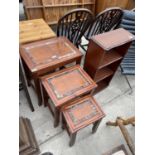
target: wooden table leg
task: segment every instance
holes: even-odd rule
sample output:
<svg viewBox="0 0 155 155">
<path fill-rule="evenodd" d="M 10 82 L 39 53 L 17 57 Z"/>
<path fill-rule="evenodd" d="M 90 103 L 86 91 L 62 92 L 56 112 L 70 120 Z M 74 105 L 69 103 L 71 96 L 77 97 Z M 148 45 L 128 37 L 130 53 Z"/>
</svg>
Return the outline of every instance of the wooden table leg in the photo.
<svg viewBox="0 0 155 155">
<path fill-rule="evenodd" d="M 95 133 L 97 131 L 98 127 L 101 122 L 102 119 L 101 119 L 97 121 L 96 121 L 93 126 L 92 131 L 92 133 Z"/>
<path fill-rule="evenodd" d="M 73 146 L 75 143 L 77 132 L 76 132 L 70 135 L 70 141 L 69 146 Z"/>
<path fill-rule="evenodd" d="M 28 86 L 31 86 L 31 77 L 30 72 L 27 66 L 24 61 L 20 58 L 20 62 L 22 63 L 22 66 L 25 71 L 26 82 Z"/>
<path fill-rule="evenodd" d="M 59 124 L 59 120 L 60 114 L 59 110 L 55 108 L 54 115 L 54 127 L 57 127 Z"/>
<path fill-rule="evenodd" d="M 62 129 L 64 130 L 66 128 L 66 124 L 65 119 L 62 113 Z"/>
<path fill-rule="evenodd" d="M 28 101 L 28 103 L 32 112 L 34 111 L 34 109 L 30 96 L 28 89 L 27 84 L 25 73 L 25 71 L 20 57 L 19 62 L 19 70 L 22 82 L 24 90 L 26 94 L 26 97 Z"/>
<path fill-rule="evenodd" d="M 91 96 L 92 94 L 92 97 L 94 93 L 96 88 L 94 88 L 90 93 Z"/>
<path fill-rule="evenodd" d="M 41 106 L 42 104 L 42 100 L 40 86 L 40 79 L 36 77 L 34 79 L 35 89 L 37 94 L 38 100 L 38 105 Z"/>
<path fill-rule="evenodd" d="M 49 98 L 47 93 L 41 82 L 40 83 L 40 88 L 41 92 L 42 102 L 45 107 L 48 105 L 48 98 Z"/>
<path fill-rule="evenodd" d="M 76 64 L 81 64 L 81 61 L 82 57 L 80 57 L 80 58 L 76 60 Z"/>
</svg>

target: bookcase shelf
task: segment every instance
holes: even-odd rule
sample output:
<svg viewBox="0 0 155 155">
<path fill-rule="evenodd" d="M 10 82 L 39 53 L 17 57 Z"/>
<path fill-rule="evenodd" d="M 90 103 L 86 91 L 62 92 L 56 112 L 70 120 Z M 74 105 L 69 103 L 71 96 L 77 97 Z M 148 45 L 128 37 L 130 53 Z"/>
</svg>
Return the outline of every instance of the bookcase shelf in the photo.
<svg viewBox="0 0 155 155">
<path fill-rule="evenodd" d="M 86 71 L 98 85 L 98 87 L 95 91 L 95 93 L 107 87 L 112 79 L 117 69 L 124 57 L 126 53 L 134 38 L 134 36 L 130 33 L 124 29 L 120 28 L 120 29 L 115 30 L 101 34 L 94 36 L 91 38 L 89 44 L 88 49 L 86 53 L 84 68 Z"/>
<path fill-rule="evenodd" d="M 98 82 L 112 75 L 113 73 L 114 72 L 110 69 L 106 67 L 105 68 L 98 70 L 97 71 L 97 72 L 94 79 L 96 83 L 97 82 Z"/>
<path fill-rule="evenodd" d="M 31 20 L 32 19 L 42 18 L 50 25 L 57 24 L 58 20 L 69 11 L 76 8 L 86 8 L 92 11 L 93 12 L 95 12 L 95 1 L 97 0 L 54 0 L 56 1 L 50 0 L 30 0 L 32 1 L 27 0 L 23 0 L 24 7 L 25 13 L 27 17 L 27 19 Z"/>
<path fill-rule="evenodd" d="M 111 76 L 109 76 L 100 81 L 97 82 L 98 87 L 95 89 L 94 93 L 97 93 L 102 90 L 106 88 L 107 86 L 108 88 L 109 82 L 113 76 L 112 74 Z"/>
<path fill-rule="evenodd" d="M 110 64 L 122 59 L 123 57 L 116 51 L 110 51 L 112 52 L 107 52 L 104 56 L 104 57 L 101 61 L 100 66 L 99 64 L 99 69 L 100 69 L 108 65 L 110 65 Z"/>
</svg>

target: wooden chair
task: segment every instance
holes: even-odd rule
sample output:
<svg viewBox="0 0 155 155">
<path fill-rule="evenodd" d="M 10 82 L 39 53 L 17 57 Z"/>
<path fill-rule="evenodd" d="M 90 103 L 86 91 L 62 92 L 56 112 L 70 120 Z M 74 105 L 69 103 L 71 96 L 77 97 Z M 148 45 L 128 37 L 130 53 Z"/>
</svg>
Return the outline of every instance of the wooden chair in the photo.
<svg viewBox="0 0 155 155">
<path fill-rule="evenodd" d="M 114 122 L 110 122 L 109 120 L 106 124 L 106 125 L 111 126 L 119 126 L 120 129 L 124 137 L 124 139 L 125 139 L 128 146 L 133 155 L 135 155 L 135 147 L 133 141 L 130 136 L 126 127 L 125 126 L 125 125 L 129 125 L 130 124 L 134 126 L 135 126 L 135 117 L 133 117 L 126 119 L 126 120 L 120 117 L 117 117 L 116 121 Z"/>
<path fill-rule="evenodd" d="M 57 36 L 66 36 L 72 43 L 78 47 L 81 41 L 81 37 L 83 36 L 91 22 L 93 18 L 93 14 L 90 10 L 83 8 L 79 9 L 75 9 L 69 12 L 63 16 L 63 17 L 59 19 L 58 23 L 57 32 Z"/>
<path fill-rule="evenodd" d="M 88 40 L 88 42 L 91 37 L 92 36 L 103 33 L 103 32 L 107 32 L 116 28 L 119 24 L 122 18 L 123 14 L 123 10 L 121 8 L 117 7 L 112 7 L 110 8 L 109 8 L 99 13 L 94 19 L 92 23 L 89 27 L 87 31 L 84 36 L 85 36 L 86 40 Z M 87 44 L 83 45 L 79 45 L 86 51 L 85 46 L 87 47 L 89 45 Z"/>
</svg>

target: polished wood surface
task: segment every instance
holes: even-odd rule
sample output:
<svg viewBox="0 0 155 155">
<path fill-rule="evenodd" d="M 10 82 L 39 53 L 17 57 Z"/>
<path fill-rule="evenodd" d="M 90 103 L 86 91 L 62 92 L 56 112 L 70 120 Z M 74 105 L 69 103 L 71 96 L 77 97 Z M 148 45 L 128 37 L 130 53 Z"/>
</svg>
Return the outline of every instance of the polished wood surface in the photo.
<svg viewBox="0 0 155 155">
<path fill-rule="evenodd" d="M 90 96 L 85 96 L 87 97 L 82 98 L 77 101 L 75 101 L 71 103 L 70 104 L 63 107 L 62 110 L 64 116 L 68 126 L 69 126 L 69 130 L 72 134 L 73 133 L 83 128 L 104 117 L 105 116 L 104 112 L 103 112 L 98 104 L 94 98 Z"/>
<path fill-rule="evenodd" d="M 48 39 L 20 45 L 20 54 L 23 61 L 24 62 L 28 80 L 29 82 L 32 78 L 34 81 L 35 87 L 38 97 L 39 105 L 41 105 L 41 95 L 40 90 L 39 77 L 53 71 L 55 71 L 55 69 L 59 69 L 64 66 L 74 62 L 76 62 L 76 64 L 80 64 L 82 56 L 82 54 L 67 38 L 63 37 L 57 37 L 49 39 Z"/>
<path fill-rule="evenodd" d="M 128 31 L 123 28 L 120 28 L 109 32 L 96 35 L 91 38 L 95 43 L 99 45 L 99 46 L 107 51 L 111 50 L 112 49 L 127 43 L 134 40 L 134 35 L 133 35 Z"/>
<path fill-rule="evenodd" d="M 66 105 L 61 109 L 62 113 L 62 128 L 67 130 L 68 133 L 70 137 L 70 140 L 69 145 L 72 146 L 75 144 L 76 136 L 78 131 L 91 124 L 93 124 L 92 130 L 92 134 L 96 132 L 103 117 L 105 117 L 105 115 L 104 113 L 94 98 L 90 95 L 84 97 L 74 101 Z"/>
<path fill-rule="evenodd" d="M 63 105 L 67 104 L 72 101 L 76 99 L 85 96 L 83 95 L 91 94 L 93 91 L 97 86 L 96 84 L 88 75 L 79 65 L 75 65 L 77 66 L 70 67 L 54 73 L 46 75 L 47 76 L 41 77 L 42 84 L 41 86 L 42 94 L 42 99 L 45 106 L 48 106 L 51 112 L 54 117 L 54 127 L 57 127 L 59 123 L 60 115 L 60 110 Z M 49 96 L 52 101 L 53 102 L 48 103 L 48 98 Z"/>
<path fill-rule="evenodd" d="M 33 20 L 20 21 L 19 24 L 19 40 L 20 44 L 31 42 L 44 39 L 55 37 L 56 35 L 48 25 L 43 19 L 35 19 Z"/>
<path fill-rule="evenodd" d="M 91 91 L 95 88 L 97 87 L 96 83 L 92 80 L 84 70 L 78 65 L 68 68 L 62 70 L 42 77 L 42 83 L 48 94 L 52 100 L 56 107 L 62 106 L 65 103 L 71 100 Z"/>
<path fill-rule="evenodd" d="M 34 73 L 46 69 L 44 68 L 49 68 L 50 71 L 53 67 L 53 69 L 57 69 L 56 68 L 66 64 L 70 61 L 76 60 L 81 58 L 82 57 L 82 53 L 75 47 L 74 46 L 67 38 L 63 37 L 54 38 L 38 41 L 31 43 L 25 44 L 20 46 L 20 53 L 22 57 L 26 63 L 32 73 Z"/>
<path fill-rule="evenodd" d="M 92 77 L 95 82 L 97 82 L 98 86 L 98 87 L 95 91 L 96 93 L 101 90 L 107 87 L 112 79 L 117 69 L 124 57 L 129 48 L 131 43 L 134 39 L 134 36 L 130 33 L 124 29 L 120 28 L 112 31 L 97 35 L 92 37 L 89 43 L 88 49 L 86 55 L 85 61 L 84 68 L 88 74 Z"/>
<path fill-rule="evenodd" d="M 106 9 L 106 8 L 113 7 L 121 7 L 119 8 L 130 10 L 134 8 L 135 6 L 135 0 L 96 0 L 96 4 L 95 7 L 96 13 L 98 13 Z"/>
</svg>

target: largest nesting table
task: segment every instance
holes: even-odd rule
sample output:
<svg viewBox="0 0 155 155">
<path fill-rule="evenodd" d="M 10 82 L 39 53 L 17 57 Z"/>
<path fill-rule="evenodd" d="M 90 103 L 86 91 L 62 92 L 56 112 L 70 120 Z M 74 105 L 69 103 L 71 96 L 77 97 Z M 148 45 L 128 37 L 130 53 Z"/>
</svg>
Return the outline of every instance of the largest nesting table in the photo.
<svg viewBox="0 0 155 155">
<path fill-rule="evenodd" d="M 33 79 L 34 81 L 35 88 L 38 96 L 39 104 L 40 106 L 42 101 L 41 99 L 40 84 L 39 77 L 53 71 L 58 68 L 60 68 L 64 66 L 73 62 L 76 62 L 76 64 L 80 64 L 82 56 L 82 54 L 67 38 L 63 37 L 56 37 L 54 38 L 48 39 L 34 42 L 21 45 L 20 48 L 20 54 L 25 64 L 25 68 L 27 73 L 27 79 Z"/>
<path fill-rule="evenodd" d="M 19 44 L 23 44 L 45 39 L 56 37 L 56 34 L 54 32 L 43 19 L 33 19 L 35 20 L 30 20 L 20 21 L 19 24 Z M 22 60 L 19 55 L 19 62 L 20 72 L 20 76 L 22 80 L 22 84 L 24 89 L 27 96 L 28 102 L 32 111 L 34 111 L 34 109 L 29 93 L 27 86 L 27 82 L 25 74 L 25 71 Z"/>
</svg>

